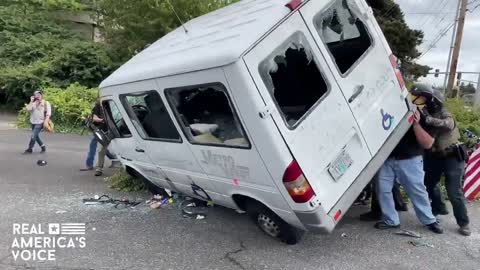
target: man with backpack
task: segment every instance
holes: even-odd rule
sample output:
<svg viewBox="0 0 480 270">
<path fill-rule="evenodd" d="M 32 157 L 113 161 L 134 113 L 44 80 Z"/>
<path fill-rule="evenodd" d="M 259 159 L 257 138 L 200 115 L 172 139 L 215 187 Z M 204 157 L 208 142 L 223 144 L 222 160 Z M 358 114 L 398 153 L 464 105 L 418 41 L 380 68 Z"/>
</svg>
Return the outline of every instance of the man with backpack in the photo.
<svg viewBox="0 0 480 270">
<path fill-rule="evenodd" d="M 43 94 L 40 90 L 36 90 L 30 100 L 29 104 L 27 104 L 26 108 L 30 115 L 30 121 L 31 125 L 32 133 L 28 147 L 24 152 L 24 154 L 32 154 L 35 143 L 38 143 L 41 149 L 41 153 L 46 153 L 46 147 L 40 137 L 40 133 L 45 127 L 50 129 L 51 123 L 50 118 L 52 113 L 52 109 L 50 103 L 43 99 Z"/>
</svg>

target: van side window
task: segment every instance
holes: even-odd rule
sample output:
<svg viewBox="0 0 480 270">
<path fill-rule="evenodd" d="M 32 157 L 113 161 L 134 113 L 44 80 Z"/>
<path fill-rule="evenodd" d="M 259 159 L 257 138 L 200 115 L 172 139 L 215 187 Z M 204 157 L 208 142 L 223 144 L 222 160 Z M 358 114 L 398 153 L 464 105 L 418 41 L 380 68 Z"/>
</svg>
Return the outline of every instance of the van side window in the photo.
<svg viewBox="0 0 480 270">
<path fill-rule="evenodd" d="M 145 139 L 166 140 L 181 142 L 181 138 L 179 133 L 174 124 L 158 92 L 156 91 L 149 91 L 140 93 L 121 95 L 121 98 L 127 111 L 134 122 L 136 123 L 135 126 L 138 130 L 140 135 Z"/>
<path fill-rule="evenodd" d="M 372 41 L 365 25 L 355 14 L 352 8 L 356 8 L 356 4 L 351 0 L 336 0 L 328 9 L 318 14 L 314 17 L 314 24 L 321 38 L 326 45 L 332 56 L 338 68 L 342 74 L 347 73 L 350 69 L 365 53 L 372 45 Z"/>
<path fill-rule="evenodd" d="M 103 103 L 103 105 L 108 117 L 113 123 L 113 124 L 122 138 L 129 137 L 131 137 L 131 133 L 128 127 L 125 122 L 123 117 L 115 102 L 112 100 L 107 100 L 109 101 Z"/>
<path fill-rule="evenodd" d="M 260 75 L 282 114 L 288 127 L 292 128 L 296 126 L 300 121 L 317 102 L 328 93 L 329 87 L 317 65 L 311 50 L 303 33 L 297 32 L 279 47 L 275 49 L 273 53 L 260 63 L 259 68 Z"/>
<path fill-rule="evenodd" d="M 225 88 L 221 83 L 186 87 L 165 90 L 166 97 L 172 108 L 189 141 L 194 144 L 202 144 L 232 147 L 249 148 L 250 144 L 238 118 L 234 111 Z"/>
</svg>

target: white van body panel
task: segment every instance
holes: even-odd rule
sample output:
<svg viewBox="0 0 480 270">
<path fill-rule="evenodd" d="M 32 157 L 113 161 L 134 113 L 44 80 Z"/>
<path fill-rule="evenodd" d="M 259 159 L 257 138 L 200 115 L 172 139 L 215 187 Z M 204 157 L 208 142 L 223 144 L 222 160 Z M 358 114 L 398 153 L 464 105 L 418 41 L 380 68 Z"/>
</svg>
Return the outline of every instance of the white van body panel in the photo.
<svg viewBox="0 0 480 270">
<path fill-rule="evenodd" d="M 267 106 L 271 111 L 271 115 L 290 150 L 315 192 L 322 207 L 328 212 L 352 183 L 363 169 L 371 158 L 366 144 L 345 99 L 325 63 L 299 13 L 297 11 L 265 38 L 245 56 L 245 61 Z M 311 110 L 295 129 L 287 127 L 282 115 L 262 79 L 259 71 L 260 63 L 272 54 L 278 45 L 286 41 L 301 30 L 306 39 L 307 46 L 311 48 L 314 59 L 329 85 L 330 91 L 313 106 Z M 328 171 L 329 166 L 344 150 L 353 160 L 353 164 L 340 179 L 334 179 Z M 300 207 L 300 205 L 291 201 L 294 208 Z"/>
<path fill-rule="evenodd" d="M 139 140 L 133 136 L 122 138 L 116 138 L 112 140 L 109 149 L 111 149 L 117 156 L 121 161 L 123 165 L 127 165 L 142 173 L 146 177 L 150 179 L 161 176 L 162 172 L 157 170 L 156 166 L 153 164 L 151 159 L 144 153 L 136 152 L 135 149 L 139 147 L 143 147 L 143 141 Z M 135 129 L 129 122 L 126 117 L 126 113 L 118 98 L 118 95 L 113 95 L 111 96 L 105 96 L 101 98 L 102 102 L 113 101 L 125 120 L 128 127 L 131 132 Z"/>
<path fill-rule="evenodd" d="M 136 170 L 157 185 L 193 196 L 192 183 L 202 187 L 216 204 L 234 208 L 242 208 L 235 200 L 236 196 L 253 199 L 263 204 L 291 225 L 316 232 L 330 232 L 335 226 L 408 129 L 405 101 L 388 58 L 390 52 L 375 21 L 366 23 L 372 36 L 374 46 L 361 61 L 362 68 L 353 69 L 347 76 L 340 75 L 326 48 L 309 19 L 333 1 L 305 0 L 297 10 L 291 11 L 285 6 L 291 0 L 244 0 L 186 23 L 187 33 L 181 28 L 171 32 L 135 56 L 100 84 L 102 96 L 113 100 L 118 107 L 133 137 L 113 139 L 112 144 L 124 164 Z M 329 85 L 329 93 L 311 108 L 307 115 L 293 130 L 287 127 L 259 72 L 258 65 L 292 34 L 299 31 L 304 35 L 318 66 Z M 191 143 L 166 96 L 165 90 L 220 82 L 229 96 L 229 102 L 239 121 L 249 142 L 249 148 L 237 148 Z M 157 91 L 181 139 L 181 143 L 146 139 L 141 128 L 129 114 L 121 100 L 121 95 L 140 93 L 147 91 Z M 293 201 L 282 181 L 285 170 L 295 158 L 316 194 L 308 203 L 297 203 Z M 328 167 L 344 150 L 354 161 L 342 177 L 335 180 L 328 171 Z M 385 108 L 396 119 L 387 131 L 382 128 L 381 108 Z M 364 84 L 366 91 L 350 105 L 347 100 L 358 83 Z M 358 0 L 361 12 L 367 14 L 368 8 L 363 0 Z M 366 65 L 371 60 L 373 68 Z"/>
<path fill-rule="evenodd" d="M 343 75 L 338 69 L 331 54 L 320 36 L 315 23 L 315 18 L 338 1 L 308 1 L 304 6 L 300 8 L 300 12 L 317 43 L 318 47 L 324 56 L 347 100 L 354 96 L 359 86 L 364 90 L 349 105 L 367 142 L 369 148 L 372 155 L 376 154 L 388 137 L 408 111 L 405 101 L 405 95 L 406 89 L 401 89 L 389 58 L 390 51 L 385 48 L 383 35 L 377 32 L 375 19 L 361 3 L 365 1 L 348 0 L 351 9 L 366 26 L 372 43 L 370 47 L 358 61 Z M 378 124 L 386 114 L 392 116 L 391 120 L 387 118 L 385 125 Z"/>
</svg>

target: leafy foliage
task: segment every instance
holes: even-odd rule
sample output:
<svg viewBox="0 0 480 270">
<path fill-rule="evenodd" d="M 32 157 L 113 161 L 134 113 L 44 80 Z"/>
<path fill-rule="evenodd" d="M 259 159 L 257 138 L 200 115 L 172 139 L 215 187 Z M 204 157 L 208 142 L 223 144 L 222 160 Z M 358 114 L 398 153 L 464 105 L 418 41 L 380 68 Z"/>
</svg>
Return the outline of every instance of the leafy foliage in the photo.
<svg viewBox="0 0 480 270">
<path fill-rule="evenodd" d="M 142 180 L 131 176 L 124 170 L 122 169 L 113 175 L 109 177 L 105 178 L 105 180 L 109 185 L 110 188 L 120 191 L 124 192 L 128 192 L 141 191 L 145 189 L 145 186 Z"/>
<path fill-rule="evenodd" d="M 0 4 L 0 57 L 0 104 L 6 104 L 11 108 L 19 108 L 28 98 L 32 92 L 40 87 L 64 87 L 74 83 L 79 83 L 88 87 L 94 87 L 115 68 L 108 49 L 106 45 L 82 39 L 66 27 L 61 21 L 56 19 L 55 13 L 51 13 L 50 7 L 56 7 L 64 2 L 75 3 L 74 7 L 67 6 L 66 8 L 71 9 L 77 8 L 78 1 L 57 0 L 39 1 L 34 0 L 22 1 L 11 0 Z"/>
<path fill-rule="evenodd" d="M 375 17 L 379 23 L 390 46 L 394 54 L 402 61 L 402 65 L 405 73 L 411 75 L 415 78 L 426 75 L 431 68 L 427 66 L 416 64 L 414 60 L 420 56 L 417 46 L 421 45 L 423 41 L 424 35 L 422 31 L 411 29 L 407 24 L 399 5 L 392 0 L 367 0 L 368 4 L 373 8 Z"/>
<path fill-rule="evenodd" d="M 446 101 L 446 107 L 455 117 L 458 126 L 462 134 L 462 141 L 466 143 L 471 147 L 475 145 L 474 141 L 468 138 L 463 134 L 466 129 L 470 130 L 478 136 L 480 133 L 480 110 L 466 106 L 463 99 L 452 98 Z"/>
<path fill-rule="evenodd" d="M 85 87 L 78 84 L 72 84 L 65 89 L 59 88 L 44 88 L 44 99 L 51 103 L 54 108 L 52 119 L 55 124 L 56 131 L 61 132 L 73 132 L 81 130 L 83 127 L 84 119 L 89 116 L 96 100 L 98 96 L 98 89 Z M 18 122 L 19 126 L 24 127 L 28 125 L 29 115 L 25 108 L 24 108 L 19 111 Z"/>
</svg>

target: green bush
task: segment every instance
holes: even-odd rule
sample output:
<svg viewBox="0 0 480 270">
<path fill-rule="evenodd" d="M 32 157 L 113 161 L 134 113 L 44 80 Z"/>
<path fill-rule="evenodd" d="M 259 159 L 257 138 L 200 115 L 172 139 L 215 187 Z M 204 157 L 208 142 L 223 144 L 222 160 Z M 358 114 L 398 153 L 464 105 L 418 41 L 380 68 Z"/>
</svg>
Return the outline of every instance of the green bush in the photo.
<svg viewBox="0 0 480 270">
<path fill-rule="evenodd" d="M 477 108 L 467 107 L 462 99 L 451 98 L 453 99 L 447 99 L 446 104 L 447 109 L 453 114 L 457 122 L 457 124 L 461 132 L 462 136 L 462 141 L 466 143 L 467 145 L 471 146 L 476 145 L 474 141 L 464 136 L 464 131 L 467 129 L 471 131 L 477 135 L 480 135 L 480 110 Z"/>
<path fill-rule="evenodd" d="M 53 112 L 52 119 L 55 125 L 55 132 L 78 132 L 84 128 L 84 119 L 89 116 L 96 100 L 98 95 L 98 89 L 85 87 L 78 84 L 73 84 L 65 89 L 59 88 L 44 88 L 44 96 L 45 100 L 49 101 L 53 108 Z M 18 115 L 18 125 L 21 127 L 28 127 L 29 123 L 29 115 L 24 106 L 20 111 Z"/>
<path fill-rule="evenodd" d="M 110 188 L 120 191 L 125 192 L 143 191 L 145 188 L 143 181 L 137 178 L 135 178 L 129 175 L 126 171 L 122 169 L 113 175 L 109 177 L 105 178 L 105 180 L 108 184 Z"/>
</svg>

